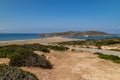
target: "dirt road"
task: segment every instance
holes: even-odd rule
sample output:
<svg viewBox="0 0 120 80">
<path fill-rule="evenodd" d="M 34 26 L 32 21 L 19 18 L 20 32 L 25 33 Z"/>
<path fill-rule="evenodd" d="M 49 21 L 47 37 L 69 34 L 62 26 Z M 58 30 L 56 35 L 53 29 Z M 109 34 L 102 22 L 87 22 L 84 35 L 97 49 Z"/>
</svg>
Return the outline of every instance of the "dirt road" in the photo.
<svg viewBox="0 0 120 80">
<path fill-rule="evenodd" d="M 97 49 L 85 48 L 72 47 L 68 47 L 71 49 L 74 49 L 79 50 L 88 51 L 93 53 L 98 52 L 105 54 L 118 56 L 120 57 L 120 52 L 116 51 L 111 51 L 107 50 Z"/>
</svg>

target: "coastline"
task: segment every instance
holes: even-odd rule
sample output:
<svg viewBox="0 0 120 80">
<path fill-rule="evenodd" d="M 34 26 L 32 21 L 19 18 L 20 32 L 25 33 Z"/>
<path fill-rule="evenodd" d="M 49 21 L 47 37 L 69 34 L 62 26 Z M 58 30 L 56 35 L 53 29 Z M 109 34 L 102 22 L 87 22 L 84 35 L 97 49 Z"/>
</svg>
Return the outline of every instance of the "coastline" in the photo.
<svg viewBox="0 0 120 80">
<path fill-rule="evenodd" d="M 44 44 L 54 42 L 59 42 L 66 41 L 70 41 L 81 40 L 79 39 L 73 39 L 61 37 L 48 37 L 50 38 L 46 38 L 34 39 L 22 40 L 18 40 L 4 41 L 0 41 L 0 46 L 4 46 L 16 44 L 18 45 L 29 44 L 35 44 L 33 43 Z"/>
</svg>

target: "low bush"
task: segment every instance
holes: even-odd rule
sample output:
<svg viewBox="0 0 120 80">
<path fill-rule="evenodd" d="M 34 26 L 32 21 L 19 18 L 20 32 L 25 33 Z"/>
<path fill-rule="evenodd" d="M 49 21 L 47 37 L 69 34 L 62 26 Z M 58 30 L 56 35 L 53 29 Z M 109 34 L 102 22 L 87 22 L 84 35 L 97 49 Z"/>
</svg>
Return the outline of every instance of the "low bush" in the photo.
<svg viewBox="0 0 120 80">
<path fill-rule="evenodd" d="M 69 41 L 63 42 L 59 42 L 56 44 L 63 45 L 83 45 L 88 46 L 92 45 L 93 46 L 98 46 L 96 47 L 101 48 L 101 46 L 103 46 L 115 44 L 120 44 L 120 38 L 112 38 L 110 39 L 95 40 L 89 40 L 79 41 L 81 40 L 77 41 Z"/>
<path fill-rule="evenodd" d="M 69 49 L 69 48 L 62 46 L 55 46 L 47 45 L 33 44 L 26 44 L 24 45 L 12 45 L 0 47 L 0 57 L 3 58 L 9 58 L 12 54 L 17 53 L 21 53 L 22 54 L 26 53 L 30 53 L 34 51 L 40 51 L 48 53 L 49 53 L 51 48 L 53 50 L 64 51 Z"/>
<path fill-rule="evenodd" d="M 111 49 L 111 51 L 116 51 L 120 52 L 120 49 Z"/>
<path fill-rule="evenodd" d="M 116 63 L 120 63 L 120 57 L 114 55 L 110 55 L 104 54 L 100 53 L 102 54 L 97 54 L 99 58 L 112 61 Z"/>
<path fill-rule="evenodd" d="M 51 46 L 50 45 L 46 46 L 46 47 L 53 50 L 61 51 L 65 51 L 69 49 L 68 47 L 60 46 Z"/>
<path fill-rule="evenodd" d="M 45 52 L 49 52 L 49 51 L 46 47 L 36 44 L 34 46 L 32 45 L 33 44 L 29 45 L 25 44 L 27 45 L 13 45 L 2 47 L 0 49 L 0 57 L 3 58 L 10 58 L 10 62 L 8 63 L 12 66 L 19 66 L 17 67 L 26 66 L 31 66 L 35 67 L 33 66 L 38 67 L 40 67 L 50 69 L 52 68 L 52 64 L 43 56 L 39 56 L 39 55 L 32 52 L 35 50 L 40 50 Z"/>
<path fill-rule="evenodd" d="M 53 67 L 51 63 L 43 56 L 41 56 L 37 54 L 33 53 L 33 51 L 37 51 L 50 52 L 50 49 L 55 50 L 63 51 L 69 49 L 69 48 L 62 46 L 54 46 L 48 45 L 32 44 L 26 44 L 24 45 L 12 45 L 0 47 L 0 57 L 3 58 L 10 58 L 10 60 L 9 64 L 12 66 L 19 66 L 17 67 L 24 66 L 32 66 L 45 68 L 50 69 Z"/>
<path fill-rule="evenodd" d="M 3 64 L 0 64 L 0 80 L 38 80 L 38 79 L 35 75 L 30 73 L 31 72 L 24 71 L 15 67 L 8 66 Z"/>
<path fill-rule="evenodd" d="M 64 42 L 59 42 L 56 44 L 63 45 L 82 45 L 87 41 L 68 41 Z"/>
<path fill-rule="evenodd" d="M 27 55 L 32 53 L 32 51 L 31 50 L 22 48 L 20 47 L 12 48 L 14 47 L 2 47 L 4 48 L 0 49 L 0 57 L 3 58 L 9 58 L 13 55 L 15 54 L 19 54 L 24 55 L 22 54 Z"/>
<path fill-rule="evenodd" d="M 25 66 L 29 66 L 27 67 L 31 66 L 36 67 L 40 67 L 48 69 L 51 69 L 53 67 L 51 63 L 43 56 L 41 56 L 37 54 L 32 53 L 32 54 L 25 55 L 17 54 L 12 55 L 10 59 L 11 59 L 9 63 L 9 65 L 14 66 L 19 66 L 17 67 Z"/>
<path fill-rule="evenodd" d="M 26 44 L 22 46 L 23 48 L 28 49 L 34 51 L 40 51 L 49 53 L 50 51 L 45 45 L 35 44 Z"/>
</svg>

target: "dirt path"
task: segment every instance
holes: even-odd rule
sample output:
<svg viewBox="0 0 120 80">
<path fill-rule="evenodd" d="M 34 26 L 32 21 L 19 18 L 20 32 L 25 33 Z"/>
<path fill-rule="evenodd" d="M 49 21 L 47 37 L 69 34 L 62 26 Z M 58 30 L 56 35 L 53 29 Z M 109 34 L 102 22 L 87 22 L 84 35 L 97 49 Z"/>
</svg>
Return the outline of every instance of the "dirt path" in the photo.
<svg viewBox="0 0 120 80">
<path fill-rule="evenodd" d="M 105 54 L 118 56 L 120 57 L 120 52 L 116 51 L 111 51 L 107 50 L 97 49 L 85 48 L 80 48 L 74 47 L 70 47 L 68 48 L 73 49 L 80 50 L 89 51 L 93 53 L 98 52 Z"/>
<path fill-rule="evenodd" d="M 47 58 L 54 64 L 54 69 L 45 69 L 29 67 L 30 68 L 26 67 L 21 68 L 28 71 L 29 71 L 35 74 L 40 80 L 42 77 L 42 80 L 120 80 L 120 64 L 116 64 L 109 61 L 108 61 L 101 59 L 100 59 L 95 55 L 91 53 L 91 54 L 88 52 L 71 52 L 73 53 L 69 52 L 51 52 L 53 53 L 46 54 Z"/>
</svg>

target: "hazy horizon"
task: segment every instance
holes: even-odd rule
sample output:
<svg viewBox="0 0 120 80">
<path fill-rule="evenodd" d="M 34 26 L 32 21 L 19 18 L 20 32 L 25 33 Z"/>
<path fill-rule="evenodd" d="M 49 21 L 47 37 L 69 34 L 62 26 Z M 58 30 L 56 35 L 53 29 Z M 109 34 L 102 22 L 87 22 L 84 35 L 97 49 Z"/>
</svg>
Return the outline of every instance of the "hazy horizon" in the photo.
<svg viewBox="0 0 120 80">
<path fill-rule="evenodd" d="M 75 31 L 100 31 L 109 33 L 114 34 L 120 34 L 120 0 L 0 0 L 0 33 L 43 33 L 56 32 Z"/>
</svg>

